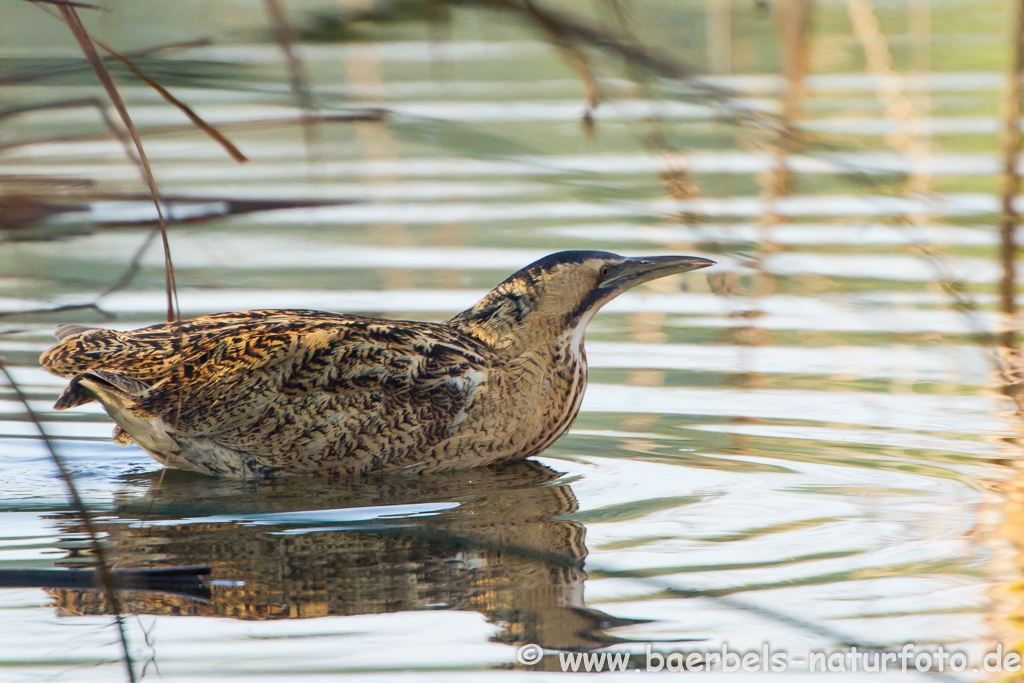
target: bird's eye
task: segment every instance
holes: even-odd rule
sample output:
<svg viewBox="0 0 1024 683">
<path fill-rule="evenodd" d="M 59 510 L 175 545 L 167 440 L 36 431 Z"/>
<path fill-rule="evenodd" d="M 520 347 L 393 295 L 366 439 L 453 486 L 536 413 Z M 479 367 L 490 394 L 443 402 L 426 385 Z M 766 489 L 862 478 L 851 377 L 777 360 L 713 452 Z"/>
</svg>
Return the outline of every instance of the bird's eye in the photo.
<svg viewBox="0 0 1024 683">
<path fill-rule="evenodd" d="M 608 276 L 610 269 L 608 265 L 603 265 L 600 270 L 600 276 L 602 279 Z"/>
</svg>

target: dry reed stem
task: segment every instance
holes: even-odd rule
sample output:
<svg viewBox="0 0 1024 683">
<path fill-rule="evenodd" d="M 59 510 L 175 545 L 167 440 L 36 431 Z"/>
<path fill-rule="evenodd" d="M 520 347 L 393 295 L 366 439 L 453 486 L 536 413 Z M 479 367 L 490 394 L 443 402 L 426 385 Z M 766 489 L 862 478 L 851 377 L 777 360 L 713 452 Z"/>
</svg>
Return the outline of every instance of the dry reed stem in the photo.
<svg viewBox="0 0 1024 683">
<path fill-rule="evenodd" d="M 32 408 L 26 395 L 10 373 L 5 363 L 0 359 L 0 370 L 26 412 L 30 421 L 34 424 L 54 463 L 66 487 L 73 506 L 80 518 L 89 538 L 97 563 L 97 573 L 103 590 L 114 614 L 123 651 L 123 660 L 130 683 L 136 682 L 120 601 L 112 572 L 106 558 L 106 554 L 90 515 L 83 500 L 78 492 L 72 475 L 57 452 L 55 445 L 43 426 L 39 417 Z"/>
<path fill-rule="evenodd" d="M 1003 314 L 1002 328 L 998 336 L 999 346 L 989 352 L 1003 394 L 1014 402 L 1018 417 L 1024 417 L 1024 403 L 1020 390 L 1020 365 L 1016 348 L 1015 259 L 1015 233 L 1019 220 L 1014 204 L 1019 184 L 1017 161 L 1021 146 L 1020 120 L 1021 114 L 1021 77 L 1024 70 L 1024 26 L 1022 22 L 1021 1 L 1016 7 L 1014 42 L 1015 59 L 1010 69 L 1006 94 L 1007 99 L 1003 130 L 1002 213 L 1000 231 L 1000 255 L 1003 271 L 999 287 L 1000 309 Z M 927 144 L 914 135 L 912 124 L 919 116 L 913 103 L 904 91 L 902 74 L 894 70 L 888 42 L 883 34 L 871 0 L 849 0 L 848 10 L 855 33 L 864 50 L 869 71 L 883 77 L 878 96 L 885 106 L 885 117 L 899 124 L 898 132 L 886 136 L 885 140 L 892 148 L 916 162 L 917 168 L 906 185 L 907 192 L 927 193 L 931 191 L 932 177 L 927 162 L 930 151 Z M 962 313 L 978 308 L 957 281 L 940 253 L 933 248 L 919 250 L 931 259 L 939 275 L 939 284 L 954 297 L 954 307 Z M 923 225 L 928 217 L 922 214 L 910 214 L 906 220 L 913 225 Z"/>
<path fill-rule="evenodd" d="M 91 37 L 74 8 L 62 3 L 58 8 L 61 16 L 85 55 L 122 120 L 133 142 L 138 155 L 139 166 L 150 191 L 157 213 L 160 230 L 163 239 L 168 309 L 168 321 L 176 320 L 176 288 L 167 232 L 156 182 L 138 134 L 118 90 L 98 53 Z M 134 683 L 136 679 L 123 619 L 121 605 L 106 556 L 87 509 L 77 490 L 71 473 L 65 466 L 57 451 L 23 392 L 4 365 L 0 363 L 0 368 L 24 407 L 30 419 L 36 426 L 66 486 L 73 505 L 78 513 L 91 541 L 96 556 L 98 574 L 114 614 L 123 651 L 123 660 L 129 680 Z"/>
<path fill-rule="evenodd" d="M 285 57 L 289 75 L 289 84 L 296 101 L 303 113 L 302 124 L 308 166 L 312 169 L 317 160 L 316 150 L 322 145 L 322 136 L 318 121 L 317 111 L 313 101 L 304 65 L 294 51 L 295 35 L 279 0 L 263 0 L 270 18 L 275 38 Z"/>
<path fill-rule="evenodd" d="M 878 96 L 884 107 L 884 117 L 898 124 L 898 131 L 883 137 L 889 146 L 917 163 L 919 167 L 912 175 L 906 189 L 910 192 L 927 193 L 931 188 L 931 175 L 926 165 L 929 154 L 929 147 L 914 134 L 913 124 L 919 117 L 912 101 L 905 93 L 903 74 L 893 68 L 891 54 L 887 40 L 881 29 L 879 20 L 875 13 L 872 0 L 849 0 L 848 11 L 856 36 L 864 51 L 868 72 L 882 77 Z"/>
<path fill-rule="evenodd" d="M 121 131 L 108 116 L 105 108 L 96 101 L 96 105 L 108 127 L 125 145 L 130 159 L 142 169 L 153 196 L 158 215 L 158 220 L 163 238 L 168 291 L 168 321 L 173 320 L 177 295 L 166 230 L 166 226 L 162 215 L 159 197 L 148 161 L 145 157 L 138 134 L 124 109 L 122 115 L 129 132 L 135 131 L 131 138 L 136 144 L 140 157 L 136 159 L 133 149 Z M 133 74 L 159 93 L 162 97 L 185 113 L 192 123 L 223 147 L 231 157 L 240 163 L 248 161 L 247 157 L 219 131 L 200 117 L 189 107 L 175 97 L 161 85 L 143 72 L 128 58 L 87 33 L 90 42 L 94 43 L 127 66 Z M 138 260 L 150 245 L 151 237 L 137 253 L 125 274 L 108 290 L 101 297 L 117 290 L 133 277 L 138 270 Z M 171 303 L 172 291 L 175 302 Z M 90 58 L 90 62 L 95 67 L 95 62 Z"/>
<path fill-rule="evenodd" d="M 152 230 L 142 244 L 136 251 L 124 272 L 111 286 L 100 294 L 96 300 L 97 302 L 127 286 L 135 277 L 141 269 L 141 261 L 159 232 L 159 228 Z"/>
<path fill-rule="evenodd" d="M 169 323 L 178 319 L 177 292 L 166 224 L 162 210 L 159 192 L 151 167 L 142 145 L 141 140 L 118 90 L 97 51 L 91 37 L 74 8 L 65 6 L 59 6 L 60 13 L 86 56 L 128 131 L 138 153 L 144 178 L 150 190 L 157 213 L 164 250 L 165 272 L 165 283 L 167 298 L 167 316 Z"/>
<path fill-rule="evenodd" d="M 183 112 L 194 125 L 223 147 L 234 160 L 240 163 L 248 162 L 248 158 L 231 142 L 215 128 L 199 116 L 187 105 L 175 97 L 161 85 L 143 72 L 128 58 L 118 53 L 101 41 L 93 38 L 93 42 L 116 59 L 120 61 L 138 78 L 143 81 L 162 96 L 167 101 Z"/>
<path fill-rule="evenodd" d="M 1005 98 L 1004 122 L 1001 142 L 1003 159 L 1001 195 L 1002 217 L 1000 224 L 1000 249 L 1003 272 L 999 287 L 1000 307 L 1005 319 L 1001 339 L 1002 346 L 1013 351 L 1017 351 L 1016 319 L 1017 309 L 1015 298 L 1016 272 L 1016 231 L 1019 224 L 1019 217 L 1015 204 L 1019 192 L 1020 176 L 1018 165 L 1022 144 L 1022 136 L 1020 128 L 1022 112 L 1022 80 L 1024 76 L 1024 0 L 1013 2 L 1014 18 L 1012 38 L 1013 60 L 1008 71 Z"/>
</svg>

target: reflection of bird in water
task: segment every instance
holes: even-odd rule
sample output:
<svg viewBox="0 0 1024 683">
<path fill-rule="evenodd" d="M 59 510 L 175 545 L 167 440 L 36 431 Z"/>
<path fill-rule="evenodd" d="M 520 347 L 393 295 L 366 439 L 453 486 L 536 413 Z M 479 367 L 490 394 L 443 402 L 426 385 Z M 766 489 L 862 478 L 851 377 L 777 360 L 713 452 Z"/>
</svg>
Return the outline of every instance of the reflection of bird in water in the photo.
<svg viewBox="0 0 1024 683">
<path fill-rule="evenodd" d="M 708 259 L 679 256 L 627 258 L 604 252 L 569 251 L 549 255 L 510 276 L 471 308 L 442 324 L 379 320 L 310 311 L 257 311 L 215 315 L 128 332 L 67 326 L 57 329 L 61 343 L 42 355 L 41 364 L 52 373 L 72 379 L 55 406 L 62 410 L 98 399 L 118 425 L 114 439 L 123 444 L 133 440 L 166 466 L 236 477 L 257 477 L 283 473 L 460 469 L 531 456 L 544 450 L 569 428 L 579 409 L 588 376 L 582 335 L 598 308 L 640 282 L 713 265 Z"/>
<path fill-rule="evenodd" d="M 426 473 L 413 477 L 375 477 L 327 482 L 300 477 L 250 484 L 169 476 L 147 496 L 123 497 L 116 515 L 97 522 L 119 567 L 211 565 L 208 600 L 151 591 L 122 591 L 121 602 L 128 613 L 228 617 L 257 620 L 383 613 L 441 608 L 477 611 L 504 628 L 496 640 L 566 649 L 587 648 L 615 641 L 600 630 L 624 622 L 584 606 L 584 526 L 559 517 L 576 512 L 578 505 L 570 487 L 553 481 L 560 475 L 539 463 L 523 462 L 468 471 Z M 385 518 L 353 524 L 314 522 L 268 524 L 268 520 L 290 518 L 280 514 L 441 502 L 456 502 L 459 506 L 432 516 Z M 50 590 L 62 615 L 102 614 L 110 610 L 101 590 Z M 69 516 L 66 531 L 76 534 L 80 522 Z M 129 523 L 145 515 L 155 525 Z M 242 515 L 245 522 L 222 521 L 227 517 Z M 81 565 L 81 558 L 61 563 Z"/>
</svg>

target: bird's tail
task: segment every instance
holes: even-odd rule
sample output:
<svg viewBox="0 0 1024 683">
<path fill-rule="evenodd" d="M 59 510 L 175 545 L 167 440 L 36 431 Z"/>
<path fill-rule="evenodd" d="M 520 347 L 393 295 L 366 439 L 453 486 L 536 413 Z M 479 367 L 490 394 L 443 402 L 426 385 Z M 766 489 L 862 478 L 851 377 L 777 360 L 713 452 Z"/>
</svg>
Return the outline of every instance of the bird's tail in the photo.
<svg viewBox="0 0 1024 683">
<path fill-rule="evenodd" d="M 97 394 L 98 389 L 121 394 L 128 398 L 136 399 L 149 389 L 149 385 L 145 383 L 120 373 L 101 370 L 90 370 L 74 376 L 53 407 L 57 410 L 63 410 L 85 404 L 100 398 Z"/>
<path fill-rule="evenodd" d="M 133 440 L 150 453 L 166 458 L 180 449 L 171 434 L 172 430 L 160 417 L 136 409 L 137 402 L 151 389 L 148 384 L 123 374 L 104 370 L 89 370 L 75 376 L 56 402 L 55 409 L 62 410 L 98 400 L 118 426 L 114 435 L 115 441 L 124 444 Z"/>
</svg>

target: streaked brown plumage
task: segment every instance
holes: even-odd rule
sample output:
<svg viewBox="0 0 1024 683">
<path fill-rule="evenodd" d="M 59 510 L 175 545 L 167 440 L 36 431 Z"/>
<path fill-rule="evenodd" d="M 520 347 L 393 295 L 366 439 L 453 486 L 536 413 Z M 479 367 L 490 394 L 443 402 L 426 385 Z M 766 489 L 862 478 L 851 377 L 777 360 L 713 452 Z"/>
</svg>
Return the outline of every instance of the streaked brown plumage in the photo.
<svg viewBox="0 0 1024 683">
<path fill-rule="evenodd" d="M 61 343 L 41 355 L 42 367 L 72 381 L 55 405 L 60 410 L 98 399 L 117 424 L 114 439 L 120 443 L 135 441 L 165 466 L 235 477 L 259 477 L 302 472 L 362 472 L 464 468 L 531 456 L 544 450 L 569 428 L 579 409 L 588 376 L 582 336 L 592 315 L 609 300 L 640 282 L 712 265 L 711 261 L 694 257 L 626 258 L 606 252 L 572 251 L 551 254 L 510 276 L 476 304 L 443 324 L 382 320 L 303 310 L 273 310 L 218 314 L 126 332 L 68 326 L 57 329 Z"/>
</svg>

